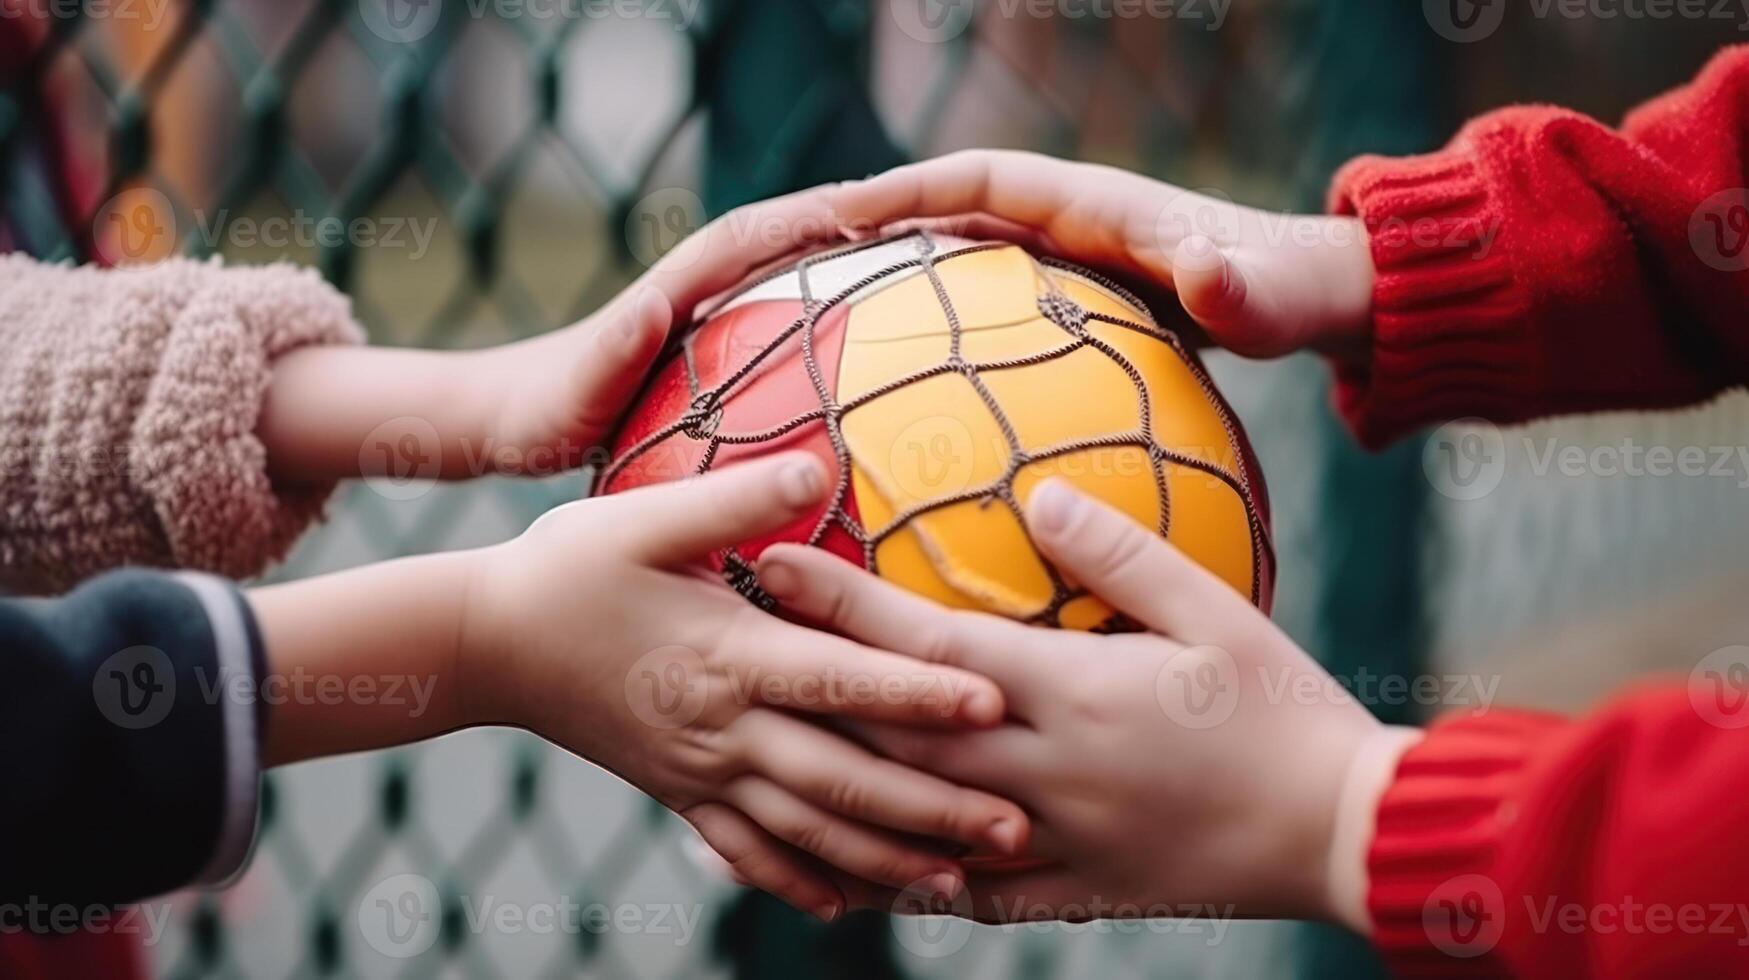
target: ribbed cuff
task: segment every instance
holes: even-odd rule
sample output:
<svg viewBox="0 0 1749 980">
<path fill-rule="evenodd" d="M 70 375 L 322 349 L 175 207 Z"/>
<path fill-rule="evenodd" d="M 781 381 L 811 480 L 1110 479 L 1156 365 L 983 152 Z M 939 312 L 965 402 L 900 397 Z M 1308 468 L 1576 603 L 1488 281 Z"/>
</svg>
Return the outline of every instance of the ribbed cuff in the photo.
<svg viewBox="0 0 1749 980">
<path fill-rule="evenodd" d="M 1358 216 L 1366 227 L 1377 274 L 1374 292 L 1374 342 L 1367 360 L 1337 363 L 1337 407 L 1363 443 L 1375 448 L 1431 423 L 1467 416 L 1520 417 L 1544 373 L 1525 322 L 1531 308 L 1528 291 L 1514 281 L 1512 260 L 1500 239 L 1502 207 L 1491 199 L 1479 155 L 1459 140 L 1452 148 L 1426 156 L 1392 159 L 1368 156 L 1351 161 L 1336 176 L 1329 204 L 1334 213 Z"/>
<path fill-rule="evenodd" d="M 198 885 L 220 885 L 235 877 L 247 863 L 256 835 L 260 796 L 262 751 L 265 719 L 264 700 L 224 696 L 220 705 L 223 721 L 224 777 L 223 808 L 213 852 L 194 881 Z M 212 633 L 216 671 L 224 692 L 231 689 L 226 680 L 246 677 L 256 689 L 265 675 L 265 654 L 246 603 L 233 585 L 210 575 L 184 572 L 174 576 L 199 599 Z"/>
<path fill-rule="evenodd" d="M 183 261 L 154 268 L 164 279 L 189 278 L 187 301 L 174 312 L 156 374 L 134 424 L 134 443 L 143 448 L 138 484 L 150 496 L 174 564 L 237 578 L 249 577 L 283 556 L 297 536 L 318 516 L 335 483 L 276 487 L 268 477 L 266 450 L 255 434 L 275 359 L 303 346 L 361 343 L 364 334 L 352 319 L 349 302 L 311 270 L 281 264 L 258 267 L 234 267 Z"/>
<path fill-rule="evenodd" d="M 1493 956 L 1508 919 L 1495 862 L 1502 838 L 1516 816 L 1514 801 L 1521 776 L 1535 747 L 1568 723 L 1559 717 L 1527 712 L 1496 710 L 1439 722 L 1400 759 L 1395 778 L 1378 805 L 1374 835 L 1367 861 L 1369 877 L 1368 908 L 1374 927 L 1372 940 L 1397 976 L 1489 976 L 1501 971 Z"/>
</svg>

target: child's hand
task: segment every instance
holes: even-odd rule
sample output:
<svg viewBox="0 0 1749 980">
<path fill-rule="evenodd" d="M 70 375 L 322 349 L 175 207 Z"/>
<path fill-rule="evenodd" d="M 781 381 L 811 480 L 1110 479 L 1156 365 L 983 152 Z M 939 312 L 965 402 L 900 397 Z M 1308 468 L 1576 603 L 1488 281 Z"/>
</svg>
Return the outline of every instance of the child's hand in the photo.
<svg viewBox="0 0 1749 980">
<path fill-rule="evenodd" d="M 1182 189 L 1120 169 L 1016 151 L 969 150 L 902 167 L 836 188 L 830 204 L 839 222 L 854 227 L 933 218 L 957 234 L 1011 238 L 1042 252 L 1172 289 L 1187 312 L 1219 344 L 1247 356 L 1275 356 L 1306 348 L 1338 353 L 1363 346 L 1369 328 L 1373 267 L 1363 226 L 1352 218 L 1272 213 Z"/>
<path fill-rule="evenodd" d="M 831 188 L 820 188 L 749 205 L 723 216 L 678 245 L 615 299 L 577 324 L 527 340 L 479 351 L 427 351 L 371 347 L 304 347 L 277 360 L 257 428 L 275 479 L 291 483 L 314 483 L 355 476 L 449 479 L 475 477 L 494 472 L 546 476 L 582 465 L 637 391 L 673 325 L 688 323 L 696 305 L 734 286 L 768 262 L 796 250 L 837 240 L 841 229 L 827 217 Z"/>
<path fill-rule="evenodd" d="M 1359 703 L 1339 695 L 1331 677 L 1241 596 L 1125 515 L 1049 482 L 1031 497 L 1028 522 L 1041 547 L 1063 572 L 1155 631 L 1147 634 L 1104 636 L 1030 628 L 985 615 L 946 611 L 812 550 L 783 546 L 767 550 L 759 567 L 761 584 L 790 610 L 869 643 L 985 673 L 1007 693 L 1010 722 L 990 732 L 927 733 L 880 725 L 858 725 L 862 737 L 894 759 L 1020 802 L 1034 820 L 1032 854 L 1048 863 L 1031 869 L 974 873 L 967 883 L 974 902 L 953 905 L 957 913 L 995 922 L 1021 917 L 1125 917 L 1191 913 L 1335 919 L 1364 930 L 1364 853 L 1373 806 L 1410 734 L 1380 725 Z M 863 904 L 890 903 L 890 894 L 845 883 Z"/>
<path fill-rule="evenodd" d="M 475 723 L 512 723 L 531 729 L 610 769 L 684 816 L 745 880 L 828 919 L 843 908 L 843 899 L 816 862 L 893 888 L 916 884 L 952 895 L 963 871 L 922 836 L 1013 853 L 1027 838 L 1028 818 L 1014 805 L 883 759 L 802 716 L 853 718 L 902 726 L 947 729 L 997 725 L 1004 713 L 1003 696 L 991 681 L 962 669 L 930 664 L 795 625 L 758 610 L 702 568 L 708 552 L 787 525 L 814 505 L 829 486 L 818 462 L 802 453 L 737 465 L 707 477 L 569 505 L 545 515 L 520 538 L 480 553 L 465 602 L 456 670 L 463 718 Z"/>
</svg>

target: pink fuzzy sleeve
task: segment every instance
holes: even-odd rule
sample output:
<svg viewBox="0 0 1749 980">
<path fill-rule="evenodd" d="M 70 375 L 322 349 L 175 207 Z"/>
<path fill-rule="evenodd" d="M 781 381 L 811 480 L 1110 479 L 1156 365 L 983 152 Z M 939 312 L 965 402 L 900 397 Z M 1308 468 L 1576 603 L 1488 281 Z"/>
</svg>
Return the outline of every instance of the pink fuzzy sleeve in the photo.
<svg viewBox="0 0 1749 980">
<path fill-rule="evenodd" d="M 252 576 L 283 556 L 296 536 L 318 515 L 333 485 L 275 487 L 267 476 L 265 449 L 254 433 L 274 360 L 301 345 L 362 342 L 347 300 L 311 271 L 288 265 L 225 268 L 222 263 L 179 259 L 152 266 L 110 270 L 42 264 L 20 255 L 0 255 L 0 579 L 13 589 L 53 593 L 106 569 L 127 565 L 192 568 L 238 578 Z"/>
</svg>

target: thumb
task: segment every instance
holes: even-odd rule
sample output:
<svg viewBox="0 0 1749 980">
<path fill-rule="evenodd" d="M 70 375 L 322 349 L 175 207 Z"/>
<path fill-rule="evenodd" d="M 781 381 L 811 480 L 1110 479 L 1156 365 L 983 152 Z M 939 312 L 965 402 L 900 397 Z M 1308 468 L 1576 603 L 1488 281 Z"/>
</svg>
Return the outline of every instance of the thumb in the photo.
<svg viewBox="0 0 1749 980">
<path fill-rule="evenodd" d="M 1108 504 L 1079 492 L 1061 479 L 1049 479 L 1035 487 L 1026 503 L 1027 526 L 1044 555 L 1069 577 L 1149 629 L 1187 644 L 1230 643 L 1234 631 L 1262 616 L 1244 597 L 1146 526 Z"/>
<path fill-rule="evenodd" d="M 1332 223 L 1322 233 L 1327 240 L 1289 250 L 1260 250 L 1244 247 L 1221 249 L 1206 237 L 1190 236 L 1179 243 L 1172 257 L 1172 280 L 1181 305 L 1215 342 L 1239 354 L 1252 357 L 1276 357 L 1307 347 L 1330 354 L 1364 341 L 1369 329 L 1374 274 L 1364 238 L 1357 233 L 1335 234 L 1348 226 L 1329 218 Z"/>
<path fill-rule="evenodd" d="M 634 550 L 652 564 L 671 565 L 696 561 L 714 551 L 781 529 L 804 517 L 822 502 L 829 485 L 822 463 L 808 452 L 791 452 L 737 464 L 698 478 L 632 491 L 619 499 L 627 509 L 619 523 L 635 536 Z"/>
<path fill-rule="evenodd" d="M 609 307 L 598 320 L 583 327 L 590 331 L 586 350 L 573 367 L 571 416 L 575 432 L 590 440 L 611 427 L 640 386 L 649 367 L 662 348 L 673 318 L 672 307 L 660 291 L 645 287 Z"/>
<path fill-rule="evenodd" d="M 1257 342 L 1273 333 L 1273 324 L 1260 322 L 1249 278 L 1231 255 L 1205 236 L 1188 236 L 1179 243 L 1172 256 L 1172 280 L 1179 302 L 1192 319 L 1205 330 L 1214 341 L 1239 353 L 1254 353 L 1263 345 Z"/>
</svg>

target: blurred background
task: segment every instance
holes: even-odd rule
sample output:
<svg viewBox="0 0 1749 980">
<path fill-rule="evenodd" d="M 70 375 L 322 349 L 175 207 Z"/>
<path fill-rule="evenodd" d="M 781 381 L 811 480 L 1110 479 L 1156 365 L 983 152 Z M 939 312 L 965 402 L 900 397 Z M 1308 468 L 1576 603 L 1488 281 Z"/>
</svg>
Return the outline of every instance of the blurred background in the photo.
<svg viewBox="0 0 1749 980">
<path fill-rule="evenodd" d="M 970 146 L 1020 147 L 1118 165 L 1260 206 L 1317 210 L 1333 169 L 1359 152 L 1402 154 L 1437 148 L 1465 117 L 1508 102 L 1552 101 L 1610 118 L 1688 77 L 1720 46 L 1743 39 L 1749 13 L 1712 7 L 1703 19 L 1630 17 L 1603 0 L 1572 17 L 1553 6 L 1402 0 L 866 0 L 0 0 L 0 249 L 107 264 L 179 253 L 310 263 L 349 294 L 377 344 L 475 347 L 548 330 L 585 315 L 708 216 L 748 200 Z M 256 858 L 231 888 L 170 898 L 168 930 L 145 950 L 152 972 L 169 976 L 454 975 L 458 976 L 795 977 L 1365 976 L 1378 972 L 1362 943 L 1322 927 L 1264 923 L 998 928 L 895 922 L 865 913 L 825 928 L 716 876 L 676 819 L 608 775 L 523 733 L 477 730 L 404 751 L 301 765 L 270 773 Z M 1749 401 L 1739 394 L 1690 412 L 1555 421 L 1519 429 L 1449 428 L 1379 455 L 1361 454 L 1329 416 L 1324 367 L 1308 357 L 1260 364 L 1214 354 L 1210 365 L 1254 438 L 1270 485 L 1281 564 L 1276 619 L 1344 679 L 1434 675 L 1451 697 L 1373 701 L 1388 720 L 1419 720 L 1492 690 L 1492 701 L 1577 709 L 1638 673 L 1680 670 L 1749 634 L 1740 596 L 1749 573 L 1749 474 L 1741 460 L 1711 477 L 1568 474 L 1541 464 L 1550 446 L 1728 449 L 1749 444 Z M 275 577 L 298 577 L 397 555 L 500 541 L 589 484 L 585 473 L 537 483 L 491 480 L 388 494 L 350 485 Z M 410 945 L 369 934 L 365 905 L 412 874 L 436 895 L 429 934 Z M 601 911 L 581 930 L 510 927 L 478 915 L 495 904 L 526 910 L 563 901 Z"/>
</svg>

